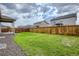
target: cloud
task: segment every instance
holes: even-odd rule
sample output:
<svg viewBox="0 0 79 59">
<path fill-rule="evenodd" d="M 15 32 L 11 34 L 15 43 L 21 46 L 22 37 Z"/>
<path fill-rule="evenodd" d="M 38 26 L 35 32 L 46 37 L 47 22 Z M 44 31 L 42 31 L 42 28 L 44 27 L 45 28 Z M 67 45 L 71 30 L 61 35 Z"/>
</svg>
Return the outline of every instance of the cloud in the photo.
<svg viewBox="0 0 79 59">
<path fill-rule="evenodd" d="M 6 7 L 7 8 L 11 9 L 15 9 L 16 7 L 16 5 L 12 3 L 2 3 L 4 4 L 0 4 Z"/>
<path fill-rule="evenodd" d="M 74 4 L 76 3 L 72 4 L 62 3 L 64 4 L 60 3 L 62 4 L 57 3 L 59 4 L 51 3 L 25 3 L 27 4 L 23 3 L 25 4 L 20 4 L 6 3 L 2 3 L 1 5 L 0 3 L 1 10 L 2 8 L 2 13 L 3 15 L 7 15 L 8 16 L 16 19 L 17 21 L 15 23 L 16 26 L 25 25 L 31 25 L 36 22 L 44 20 L 49 20 L 56 16 L 57 16 L 58 13 L 61 13 L 69 11 L 74 10 L 78 8 L 79 8 L 79 4 Z"/>
</svg>

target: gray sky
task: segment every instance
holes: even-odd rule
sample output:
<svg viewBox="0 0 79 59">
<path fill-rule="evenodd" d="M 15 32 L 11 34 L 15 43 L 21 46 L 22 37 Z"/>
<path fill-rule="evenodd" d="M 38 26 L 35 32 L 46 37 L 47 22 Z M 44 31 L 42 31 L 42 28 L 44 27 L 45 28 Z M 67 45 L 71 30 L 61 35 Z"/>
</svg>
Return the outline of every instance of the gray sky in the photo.
<svg viewBox="0 0 79 59">
<path fill-rule="evenodd" d="M 2 8 L 2 13 L 3 15 L 7 15 L 8 16 L 16 19 L 15 25 L 17 26 L 24 25 L 31 25 L 36 22 L 44 20 L 49 20 L 56 16 L 57 16 L 57 14 L 70 11 L 74 11 L 75 9 L 79 8 L 79 4 L 77 3 L 31 3 L 17 4 L 13 3 L 15 4 L 11 3 L 3 3 L 5 4 L 0 4 L 1 10 Z"/>
</svg>

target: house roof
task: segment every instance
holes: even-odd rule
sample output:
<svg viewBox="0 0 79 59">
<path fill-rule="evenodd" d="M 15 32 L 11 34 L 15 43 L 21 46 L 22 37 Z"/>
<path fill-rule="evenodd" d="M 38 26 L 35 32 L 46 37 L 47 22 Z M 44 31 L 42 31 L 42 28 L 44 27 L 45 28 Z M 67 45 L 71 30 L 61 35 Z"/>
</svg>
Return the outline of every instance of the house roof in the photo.
<svg viewBox="0 0 79 59">
<path fill-rule="evenodd" d="M 1 15 L 0 20 L 0 22 L 14 22 L 16 20 L 7 16 Z"/>
<path fill-rule="evenodd" d="M 39 24 L 45 22 L 43 23 L 50 24 L 48 23 L 44 20 L 45 21 L 42 21 L 34 23 L 35 24 Z"/>
<path fill-rule="evenodd" d="M 56 17 L 52 19 L 51 20 L 51 21 L 56 20 L 69 18 L 74 17 L 76 17 L 76 12 L 65 12 L 67 13 L 58 14 L 57 17 Z"/>
</svg>

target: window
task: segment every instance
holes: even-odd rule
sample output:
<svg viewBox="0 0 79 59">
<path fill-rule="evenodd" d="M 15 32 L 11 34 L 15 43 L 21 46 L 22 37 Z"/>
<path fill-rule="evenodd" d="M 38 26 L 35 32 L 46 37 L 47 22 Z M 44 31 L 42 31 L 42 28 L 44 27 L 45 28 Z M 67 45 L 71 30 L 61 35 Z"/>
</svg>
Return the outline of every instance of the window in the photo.
<svg viewBox="0 0 79 59">
<path fill-rule="evenodd" d="M 56 23 L 55 25 L 59 26 L 63 25 L 63 23 Z"/>
</svg>

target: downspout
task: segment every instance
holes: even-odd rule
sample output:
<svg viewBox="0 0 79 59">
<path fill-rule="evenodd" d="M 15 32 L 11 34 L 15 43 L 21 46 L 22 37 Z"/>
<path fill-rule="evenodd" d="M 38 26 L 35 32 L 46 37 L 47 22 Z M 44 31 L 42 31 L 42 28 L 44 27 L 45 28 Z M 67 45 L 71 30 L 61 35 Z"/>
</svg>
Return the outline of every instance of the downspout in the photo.
<svg viewBox="0 0 79 59">
<path fill-rule="evenodd" d="M 1 21 L 0 23 L 0 34 L 1 32 Z"/>
<path fill-rule="evenodd" d="M 1 18 L 1 7 L 0 9 L 0 20 Z M 1 21 L 0 23 L 0 34 L 1 32 Z"/>
<path fill-rule="evenodd" d="M 14 35 L 15 33 L 15 26 L 13 21 L 12 23 L 12 31 Z"/>
</svg>

